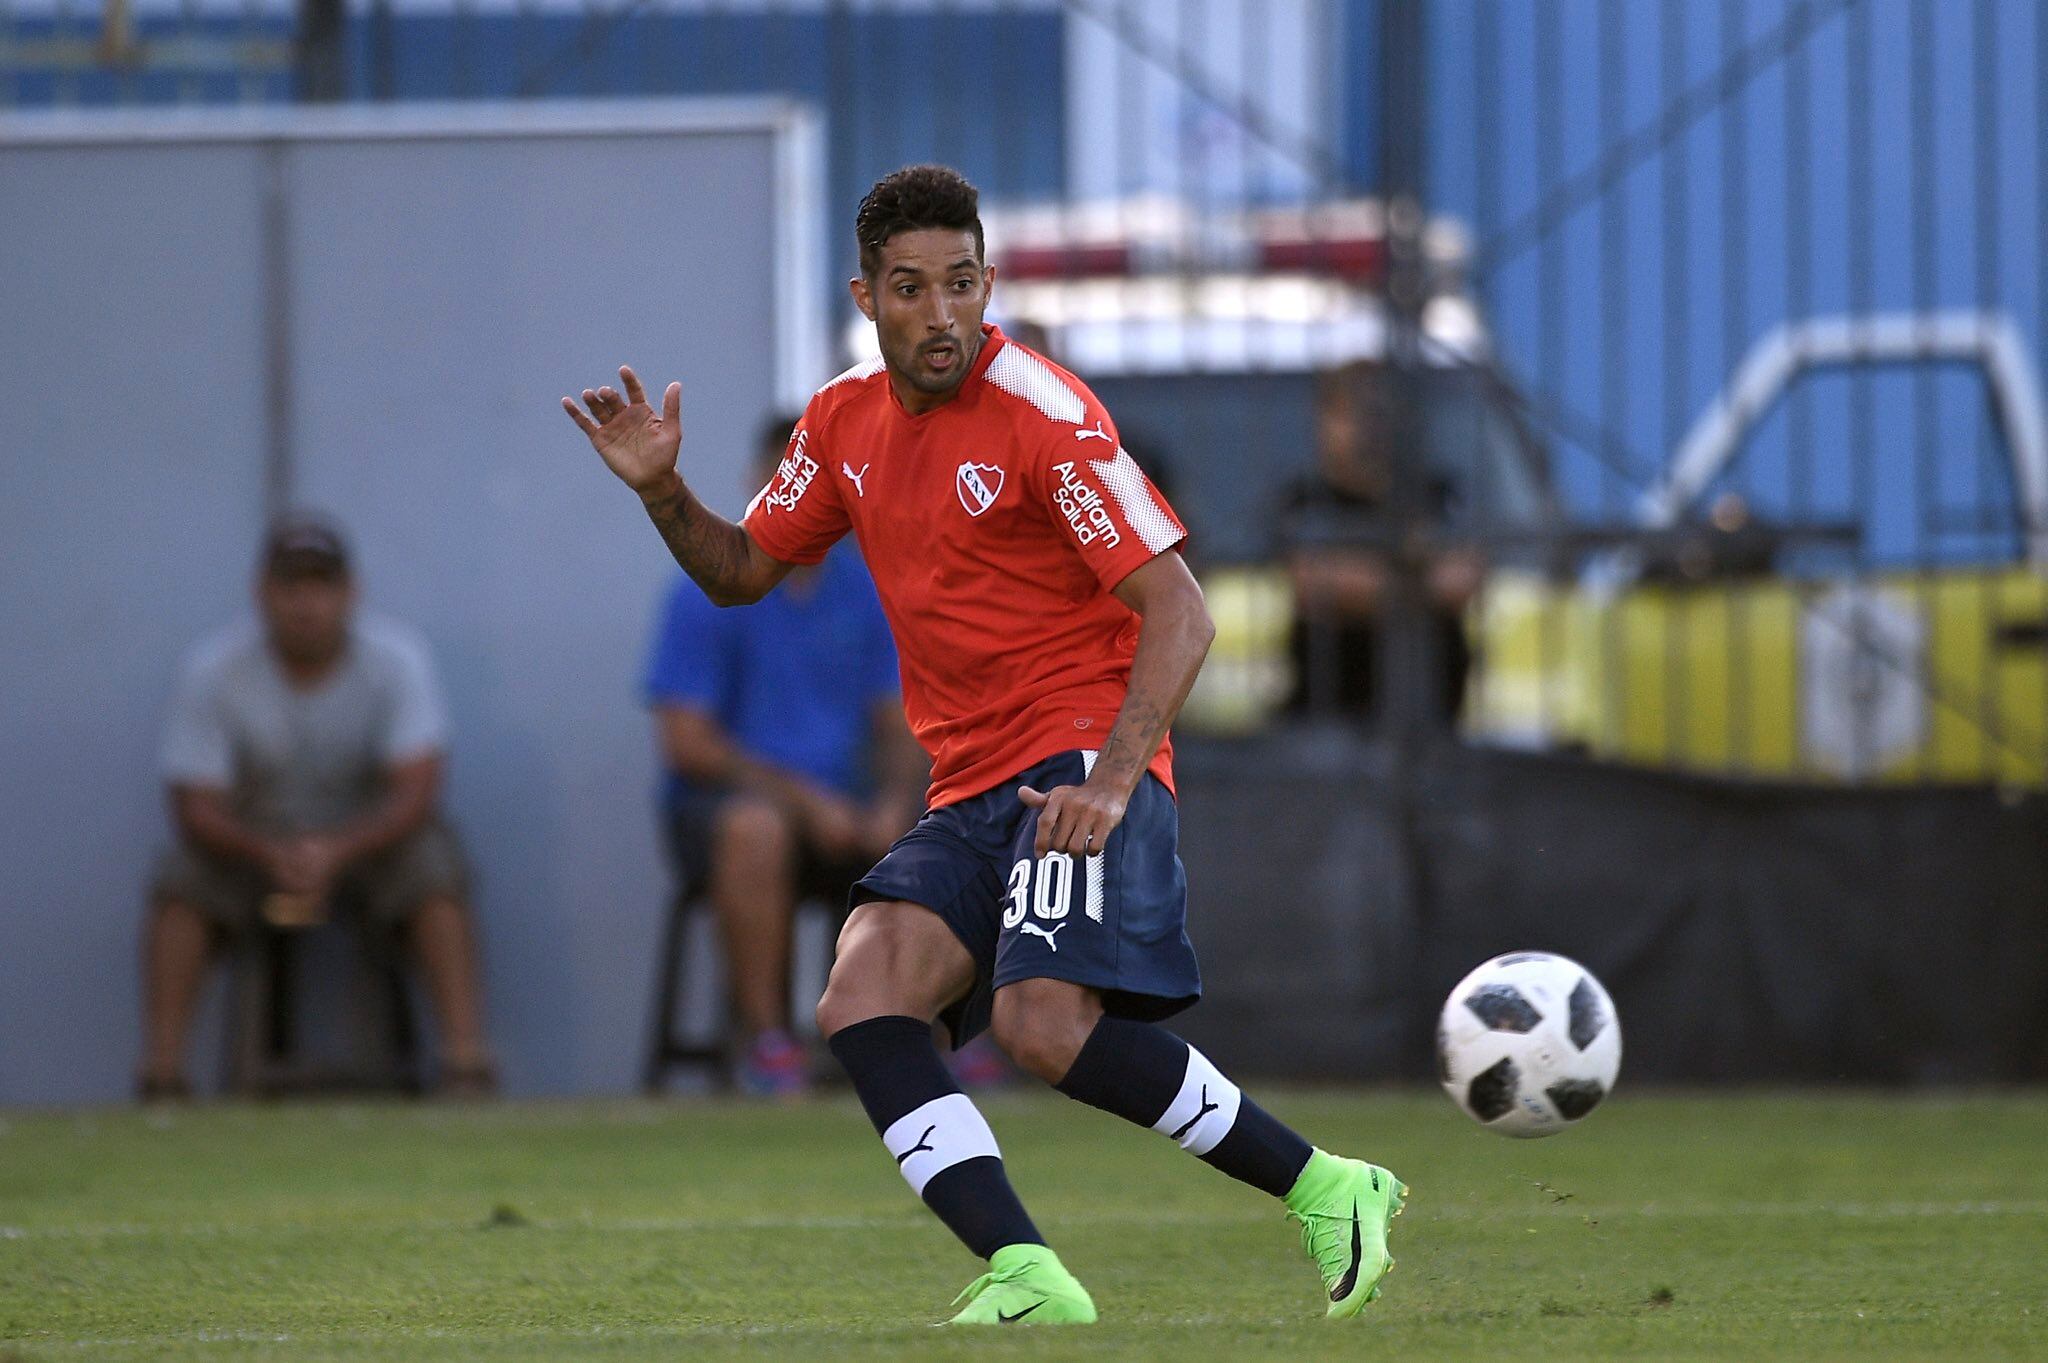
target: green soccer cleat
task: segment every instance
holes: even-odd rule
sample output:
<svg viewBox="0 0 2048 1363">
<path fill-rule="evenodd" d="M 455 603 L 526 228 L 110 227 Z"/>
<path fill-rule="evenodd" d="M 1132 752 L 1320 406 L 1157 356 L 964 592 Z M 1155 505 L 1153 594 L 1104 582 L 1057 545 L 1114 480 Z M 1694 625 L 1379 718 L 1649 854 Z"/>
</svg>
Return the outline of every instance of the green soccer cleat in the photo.
<svg viewBox="0 0 2048 1363">
<path fill-rule="evenodd" d="M 1067 1324 L 1092 1324 L 1097 1318 L 1093 1302 L 1081 1284 L 1066 1270 L 1052 1250 L 1036 1243 L 1002 1247 L 990 1258 L 991 1271 L 972 1282 L 953 1304 L 969 1303 L 949 1322 L 956 1325 Z"/>
<path fill-rule="evenodd" d="M 1381 1281 L 1394 1265 L 1385 1241 L 1393 1219 L 1401 1213 L 1408 1189 L 1389 1170 L 1359 1161 L 1337 1157 L 1317 1148 L 1285 1199 L 1289 1218 L 1300 1222 L 1304 1249 L 1316 1263 L 1329 1296 L 1328 1318 L 1350 1318 L 1379 1296 Z"/>
</svg>

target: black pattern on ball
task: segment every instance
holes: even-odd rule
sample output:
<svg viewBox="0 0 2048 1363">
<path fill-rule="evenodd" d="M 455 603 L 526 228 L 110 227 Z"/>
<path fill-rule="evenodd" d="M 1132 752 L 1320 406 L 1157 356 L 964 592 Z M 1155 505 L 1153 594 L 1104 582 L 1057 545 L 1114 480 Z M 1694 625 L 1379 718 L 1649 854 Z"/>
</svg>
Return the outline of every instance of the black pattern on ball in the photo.
<svg viewBox="0 0 2048 1363">
<path fill-rule="evenodd" d="M 1514 1107 L 1520 1072 L 1511 1059 L 1504 1058 L 1474 1077 L 1467 1089 L 1467 1107 L 1481 1121 L 1492 1121 L 1504 1115 Z"/>
<path fill-rule="evenodd" d="M 1597 1081 L 1581 1079 L 1565 1079 L 1551 1085 L 1544 1091 L 1564 1119 L 1568 1121 L 1577 1121 L 1591 1111 L 1605 1097 L 1605 1090 Z"/>
<path fill-rule="evenodd" d="M 1598 1036 L 1607 1023 L 1606 1009 L 1602 1005 L 1590 976 L 1582 976 L 1569 998 L 1569 1038 L 1581 1052 Z"/>
<path fill-rule="evenodd" d="M 1492 1030 L 1526 1034 L 1541 1022 L 1541 1016 L 1533 1005 L 1512 985 L 1493 982 L 1477 988 L 1464 999 L 1465 1006 L 1483 1023 Z"/>
</svg>

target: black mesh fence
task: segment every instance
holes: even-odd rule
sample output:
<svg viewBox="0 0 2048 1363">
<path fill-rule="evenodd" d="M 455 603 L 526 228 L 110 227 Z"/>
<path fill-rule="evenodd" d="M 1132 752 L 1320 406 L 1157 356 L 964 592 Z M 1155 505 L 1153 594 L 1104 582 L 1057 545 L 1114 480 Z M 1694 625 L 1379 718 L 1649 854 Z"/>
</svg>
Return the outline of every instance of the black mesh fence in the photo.
<svg viewBox="0 0 2048 1363">
<path fill-rule="evenodd" d="M 2048 12 L 2031 0 L 1046 0 L 302 0 L 0 0 L 0 109 L 248 102 L 794 96 L 822 114 L 832 352 L 848 364 L 873 345 L 845 300 L 852 206 L 877 175 L 914 160 L 954 163 L 982 187 L 1002 325 L 1084 377 L 1184 518 L 1220 635 L 1179 731 L 1219 793 L 1250 772 L 1371 775 L 1345 796 L 1372 806 L 1372 858 L 1301 895 L 1339 903 L 1398 964 L 1446 923 L 1441 765 L 1448 745 L 1508 749 L 1756 789 L 1982 787 L 2024 803 L 2048 776 L 2048 446 L 2039 368 L 2048 308 Z M 1457 786 L 1508 829 L 1534 776 L 1517 767 L 1514 800 Z M 1384 970 L 1358 996 L 1392 999 Z"/>
<path fill-rule="evenodd" d="M 824 113 L 834 348 L 855 356 L 865 342 L 839 287 L 847 211 L 873 177 L 915 159 L 956 163 L 984 189 L 1004 323 L 1090 380 L 1185 516 L 1224 631 L 1186 727 L 1235 735 L 1312 717 L 1748 779 L 2039 784 L 2048 742 L 2048 596 L 2035 569 L 2048 548 L 2048 460 L 2039 393 L 2046 19 L 2027 0 L 1544 0 L 1310 0 L 1279 6 L 1240 0 L 731 0 L 408 0 L 404 3 L 0 0 L 0 102 L 20 108 L 262 101 L 796 96 Z"/>
</svg>

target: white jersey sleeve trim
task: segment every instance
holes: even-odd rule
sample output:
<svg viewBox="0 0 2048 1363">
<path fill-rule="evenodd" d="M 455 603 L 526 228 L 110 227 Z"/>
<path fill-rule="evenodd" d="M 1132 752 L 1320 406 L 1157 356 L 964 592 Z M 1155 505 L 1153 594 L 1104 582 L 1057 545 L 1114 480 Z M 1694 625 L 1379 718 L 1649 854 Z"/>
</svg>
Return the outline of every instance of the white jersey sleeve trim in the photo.
<svg viewBox="0 0 2048 1363">
<path fill-rule="evenodd" d="M 1048 418 L 1079 425 L 1085 414 L 1085 403 L 1081 396 L 1040 359 L 1014 344 L 1005 344 L 991 362 L 984 376 L 988 382 L 1028 402 Z"/>
<path fill-rule="evenodd" d="M 1143 472 L 1123 448 L 1119 447 L 1113 460 L 1090 461 L 1090 466 L 1114 498 L 1126 521 L 1153 554 L 1161 553 L 1182 541 L 1183 533 L 1151 494 Z"/>
<path fill-rule="evenodd" d="M 822 393 L 843 383 L 865 379 L 882 371 L 886 362 L 879 356 L 849 368 L 819 388 L 817 392 Z"/>
</svg>

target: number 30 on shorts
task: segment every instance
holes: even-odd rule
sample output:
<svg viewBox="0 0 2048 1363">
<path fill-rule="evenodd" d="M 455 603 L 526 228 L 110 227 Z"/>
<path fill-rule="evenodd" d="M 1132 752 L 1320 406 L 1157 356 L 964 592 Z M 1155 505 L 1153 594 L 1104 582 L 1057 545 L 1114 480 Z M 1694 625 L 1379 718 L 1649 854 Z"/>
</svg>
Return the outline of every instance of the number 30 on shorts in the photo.
<svg viewBox="0 0 2048 1363">
<path fill-rule="evenodd" d="M 1069 853 L 1053 851 L 1034 861 L 1028 858 L 1016 861 L 1009 878 L 1008 901 L 1002 919 L 1005 928 L 1015 928 L 1022 922 L 1028 910 L 1041 920 L 1052 921 L 1067 917 L 1071 905 L 1074 875 L 1074 859 Z"/>
</svg>

